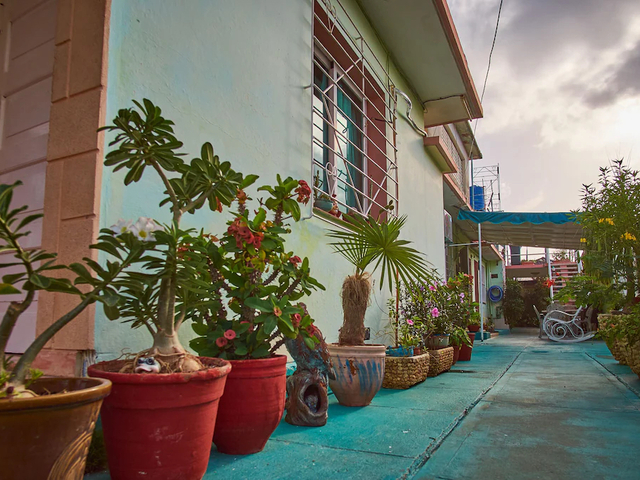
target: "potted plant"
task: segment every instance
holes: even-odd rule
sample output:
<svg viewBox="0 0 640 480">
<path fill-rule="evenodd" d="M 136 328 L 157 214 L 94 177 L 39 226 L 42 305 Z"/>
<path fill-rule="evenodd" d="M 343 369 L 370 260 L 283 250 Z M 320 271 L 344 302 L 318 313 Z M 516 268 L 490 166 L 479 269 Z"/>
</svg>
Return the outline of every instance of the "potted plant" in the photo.
<svg viewBox="0 0 640 480">
<path fill-rule="evenodd" d="M 85 265 L 76 262 L 68 266 L 57 263 L 56 255 L 39 249 L 28 249 L 20 246 L 20 240 L 30 234 L 26 228 L 43 215 L 38 214 L 22 216 L 27 206 L 11 209 L 12 193 L 21 183 L 17 182 L 12 185 L 0 185 L 0 251 L 11 260 L 0 267 L 11 267 L 13 271 L 4 275 L 0 284 L 0 294 L 14 296 L 3 317 L 0 326 L 0 461 L 3 478 L 79 478 L 83 475 L 87 453 L 102 400 L 110 393 L 111 385 L 109 381 L 100 379 L 43 377 L 41 372 L 30 367 L 39 352 L 54 335 L 75 318 L 88 306 L 97 302 L 110 305 L 116 302 L 123 272 L 141 260 L 144 250 L 140 242 L 131 238 L 128 252 L 104 268 L 89 258 L 85 258 Z M 78 297 L 77 305 L 60 317 L 36 337 L 14 365 L 5 354 L 6 347 L 19 318 L 32 304 L 37 291 L 60 292 Z M 111 249 L 110 238 L 101 236 L 94 248 Z M 61 274 L 76 276 L 73 283 Z"/>
<path fill-rule="evenodd" d="M 454 326 L 454 327 L 450 335 L 449 341 L 454 350 L 453 361 L 454 365 L 458 361 L 461 347 L 465 344 L 468 348 L 473 344 L 467 333 L 466 329 L 460 326 Z"/>
<path fill-rule="evenodd" d="M 469 322 L 467 328 L 470 333 L 474 333 L 474 334 L 480 331 L 481 323 L 479 318 L 473 318 L 469 320 Z M 473 337 L 475 338 L 475 334 Z"/>
<path fill-rule="evenodd" d="M 381 266 L 379 282 L 381 290 L 386 280 L 391 292 L 394 282 L 401 281 L 405 283 L 429 276 L 427 265 L 419 252 L 408 246 L 410 242 L 399 239 L 400 231 L 406 221 L 406 217 L 392 218 L 381 223 L 372 217 L 366 218 L 354 215 L 343 217 L 349 228 L 345 230 L 332 230 L 327 235 L 336 241 L 330 243 L 335 252 L 346 258 L 355 268 L 354 274 L 347 277 L 344 282 L 341 291 L 344 320 L 340 330 L 338 344 L 328 345 L 336 378 L 330 381 L 331 388 L 339 402 L 346 406 L 364 406 L 369 404 L 382 385 L 386 345 L 364 345 L 365 334 L 364 317 L 370 300 L 371 288 L 370 274 L 366 270 L 372 266 L 374 271 Z"/>
<path fill-rule="evenodd" d="M 111 475 L 116 478 L 139 478 L 143 475 L 156 479 L 173 478 L 200 479 L 206 471 L 218 405 L 230 366 L 225 360 L 197 357 L 187 352 L 180 342 L 178 331 L 201 307 L 203 292 L 211 292 L 206 253 L 188 247 L 197 242 L 196 230 L 180 228 L 184 214 L 192 214 L 206 206 L 212 211 L 222 211 L 223 205 L 230 205 L 239 190 L 251 184 L 257 177 L 243 175 L 231 169 L 229 162 L 221 162 L 208 142 L 201 147 L 201 156 L 186 163 L 179 152 L 182 145 L 173 134 L 173 123 L 162 116 L 160 108 L 145 98 L 143 104 L 134 101 L 137 108 L 120 110 L 111 125 L 103 128 L 116 135 L 109 145 L 115 147 L 106 155 L 105 164 L 116 171 L 125 170 L 124 185 L 140 181 L 144 173 L 152 170 L 162 183 L 165 197 L 159 205 L 169 205 L 170 219 L 164 226 L 144 217 L 135 223 L 120 221 L 111 230 L 103 230 L 110 247 L 102 249 L 110 256 L 118 258 L 131 250 L 131 239 L 137 237 L 145 247 L 144 263 L 140 270 L 126 273 L 118 300 L 105 304 L 105 313 L 110 320 L 122 318 L 136 328 L 146 328 L 154 339 L 150 348 L 126 359 L 99 363 L 88 368 L 90 376 L 112 380 L 112 395 L 102 408 L 102 422 Z M 207 301 L 217 301 L 212 293 Z"/>
<path fill-rule="evenodd" d="M 207 253 L 211 286 L 217 300 L 211 304 L 204 303 L 192 327 L 199 336 L 189 344 L 201 355 L 228 359 L 233 364 L 220 405 L 213 441 L 220 452 L 230 454 L 248 454 L 261 451 L 278 424 L 284 411 L 286 387 L 286 356 L 276 354 L 287 338 L 296 339 L 299 335 L 311 350 L 319 343 L 313 321 L 301 299 L 316 289 L 325 289 L 310 274 L 309 259 L 304 259 L 285 249 L 285 235 L 290 233 L 286 219 L 300 220 L 300 203 L 307 204 L 312 192 L 304 180 L 284 179 L 277 175 L 277 185 L 260 187 L 258 191 L 266 192 L 268 198 L 260 200 L 257 210 L 247 208 L 246 203 L 251 200 L 242 189 L 236 194 L 237 209 L 225 232 L 216 239 L 205 238 L 198 248 Z"/>
</svg>

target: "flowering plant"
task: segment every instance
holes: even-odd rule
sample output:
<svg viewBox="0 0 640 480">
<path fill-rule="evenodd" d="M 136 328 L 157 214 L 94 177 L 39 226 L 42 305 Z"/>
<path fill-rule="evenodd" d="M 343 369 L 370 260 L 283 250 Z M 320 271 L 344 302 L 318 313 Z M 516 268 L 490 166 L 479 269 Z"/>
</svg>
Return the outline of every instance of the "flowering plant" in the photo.
<svg viewBox="0 0 640 480">
<path fill-rule="evenodd" d="M 311 350 L 319 341 L 313 321 L 301 299 L 316 289 L 325 289 L 310 274 L 308 257 L 303 259 L 285 249 L 284 235 L 291 233 L 285 222 L 289 217 L 298 222 L 300 218 L 299 203 L 305 204 L 309 202 L 311 190 L 305 181 L 287 178 L 283 181 L 278 174 L 276 186 L 263 186 L 257 190 L 269 193 L 267 200 L 259 199 L 259 208 L 252 215 L 246 205 L 249 199 L 243 189 L 236 194 L 237 210 L 221 238 L 202 238 L 190 249 L 204 253 L 207 258 L 209 277 L 215 300 L 209 303 L 204 299 L 192 327 L 199 337 L 191 341 L 190 346 L 201 355 L 232 359 L 263 358 L 274 354 L 287 338 L 295 338 L 300 334 Z M 266 218 L 269 213 L 273 219 Z"/>
<path fill-rule="evenodd" d="M 433 325 L 430 317 L 422 318 L 417 315 L 412 315 L 412 309 L 406 305 L 406 303 L 399 299 L 397 309 L 395 299 L 389 299 L 388 303 L 389 311 L 389 322 L 386 327 L 384 333 L 386 336 L 391 338 L 395 346 L 410 347 L 410 346 L 419 347 L 424 346 L 424 339 L 432 333 Z M 403 295 L 407 295 L 406 289 L 403 289 Z"/>
<path fill-rule="evenodd" d="M 450 278 L 446 283 L 439 285 L 437 295 L 439 307 L 440 305 L 441 314 L 450 324 L 465 327 L 475 320 L 479 320 L 478 303 L 472 301 L 471 292 L 473 277 L 464 273 L 460 273 L 455 277 Z"/>
</svg>

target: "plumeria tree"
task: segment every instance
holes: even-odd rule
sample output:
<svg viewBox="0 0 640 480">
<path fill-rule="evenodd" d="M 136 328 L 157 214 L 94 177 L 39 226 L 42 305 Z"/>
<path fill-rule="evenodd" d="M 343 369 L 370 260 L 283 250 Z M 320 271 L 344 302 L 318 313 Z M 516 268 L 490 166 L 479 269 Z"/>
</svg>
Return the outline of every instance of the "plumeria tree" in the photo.
<svg viewBox="0 0 640 480">
<path fill-rule="evenodd" d="M 308 257 L 304 259 L 285 249 L 285 236 L 291 232 L 286 223 L 288 219 L 300 221 L 300 203 L 307 204 L 312 192 L 305 180 L 283 179 L 278 175 L 276 185 L 259 187 L 258 191 L 264 192 L 269 196 L 259 199 L 259 208 L 253 212 L 246 206 L 250 199 L 244 190 L 239 190 L 236 196 L 237 209 L 224 234 L 219 237 L 202 237 L 184 253 L 188 256 L 194 251 L 207 256 L 210 279 L 217 299 L 211 304 L 203 303 L 193 327 L 199 337 L 191 341 L 192 348 L 202 355 L 232 359 L 263 358 L 273 355 L 286 339 L 301 335 L 309 348 L 313 348 L 318 341 L 313 321 L 301 299 L 316 289 L 325 290 L 311 275 Z"/>
</svg>

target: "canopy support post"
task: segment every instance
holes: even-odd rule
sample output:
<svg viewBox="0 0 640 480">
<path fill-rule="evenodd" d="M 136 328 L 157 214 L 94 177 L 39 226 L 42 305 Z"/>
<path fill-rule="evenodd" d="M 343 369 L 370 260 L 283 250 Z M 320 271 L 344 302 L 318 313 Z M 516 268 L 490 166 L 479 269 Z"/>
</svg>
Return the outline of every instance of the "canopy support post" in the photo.
<svg viewBox="0 0 640 480">
<path fill-rule="evenodd" d="M 482 253 L 482 241 L 481 224 L 479 221 L 478 226 L 478 236 L 479 258 L 479 271 L 478 275 L 480 278 L 478 279 L 479 285 L 479 300 L 478 298 L 481 326 L 480 330 L 481 336 L 481 343 L 485 342 L 484 341 L 484 278 L 483 272 Z"/>
<path fill-rule="evenodd" d="M 550 252 L 549 248 L 545 248 L 545 255 L 548 268 L 548 276 L 549 280 L 553 280 L 552 275 L 552 271 L 550 257 Z M 553 286 L 551 283 L 549 287 L 550 289 L 550 297 L 552 302 L 553 302 L 554 296 Z"/>
</svg>

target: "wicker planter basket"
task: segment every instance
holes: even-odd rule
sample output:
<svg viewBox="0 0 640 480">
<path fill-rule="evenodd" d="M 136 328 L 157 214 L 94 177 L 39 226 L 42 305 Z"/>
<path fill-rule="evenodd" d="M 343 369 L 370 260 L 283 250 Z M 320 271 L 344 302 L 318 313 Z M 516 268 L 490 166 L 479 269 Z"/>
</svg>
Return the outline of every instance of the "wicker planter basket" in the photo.
<svg viewBox="0 0 640 480">
<path fill-rule="evenodd" d="M 640 378 L 640 341 L 636 341 L 635 343 L 631 344 L 625 343 L 625 348 L 626 358 L 627 364 L 636 375 Z"/>
<path fill-rule="evenodd" d="M 428 374 L 429 377 L 434 377 L 449 370 L 453 364 L 453 358 L 454 352 L 453 347 L 446 347 L 446 348 L 435 350 L 429 350 L 430 360 L 430 364 Z"/>
<path fill-rule="evenodd" d="M 427 378 L 430 364 L 430 357 L 429 352 L 421 355 L 409 357 L 397 357 L 387 356 L 385 359 L 385 372 L 382 387 L 390 389 L 407 389 L 414 385 L 423 381 Z"/>
<path fill-rule="evenodd" d="M 615 360 L 617 360 L 619 364 L 627 365 L 626 352 L 626 340 L 618 339 L 614 339 L 614 340 L 606 342 L 607 346 L 609 349 Z"/>
</svg>

